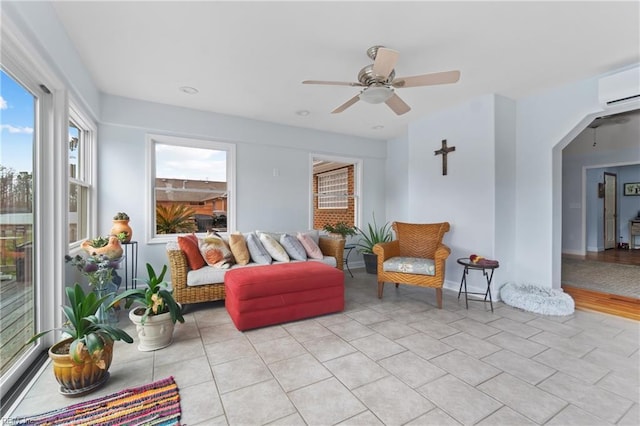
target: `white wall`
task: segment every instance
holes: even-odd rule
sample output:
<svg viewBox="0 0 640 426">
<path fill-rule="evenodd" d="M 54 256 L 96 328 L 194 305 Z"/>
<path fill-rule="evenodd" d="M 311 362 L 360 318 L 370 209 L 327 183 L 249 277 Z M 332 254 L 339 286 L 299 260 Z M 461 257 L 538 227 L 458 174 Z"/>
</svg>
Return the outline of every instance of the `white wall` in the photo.
<svg viewBox="0 0 640 426">
<path fill-rule="evenodd" d="M 500 268 L 496 272 L 496 285 L 515 280 L 515 244 L 517 236 L 516 229 L 516 220 L 514 212 L 516 208 L 516 143 L 516 101 L 496 95 L 495 100 L 495 226 L 494 255 L 500 262 Z"/>
<path fill-rule="evenodd" d="M 314 153 L 344 156 L 363 159 L 363 216 L 366 221 L 374 210 L 379 221 L 385 220 L 385 168 L 386 142 L 274 124 L 236 117 L 140 101 L 107 95 L 102 95 L 102 123 L 99 127 L 99 182 L 100 230 L 110 230 L 112 215 L 119 211 L 126 211 L 130 216 L 135 240 L 139 241 L 139 254 L 141 265 L 148 261 L 155 264 L 167 263 L 163 245 L 147 244 L 145 202 L 147 195 L 145 191 L 145 137 L 147 133 L 158 133 L 186 137 L 236 143 L 237 214 L 237 230 L 244 231 L 259 229 L 286 231 L 308 229 L 310 222 L 309 213 L 310 185 L 309 154 Z M 273 177 L 273 168 L 279 168 L 279 176 Z"/>
<path fill-rule="evenodd" d="M 408 221 L 409 215 L 408 197 L 409 193 L 409 146 L 408 135 L 405 134 L 401 137 L 387 141 L 387 159 L 385 169 L 387 178 L 386 181 L 386 216 L 389 221 Z"/>
<path fill-rule="evenodd" d="M 533 283 L 546 287 L 560 287 L 561 226 L 561 168 L 561 150 L 576 135 L 567 136 L 578 127 L 580 131 L 591 121 L 584 118 L 601 110 L 597 100 L 597 79 L 588 79 L 517 101 L 516 176 L 516 223 L 515 264 L 517 281 Z"/>
<path fill-rule="evenodd" d="M 408 134 L 408 221 L 422 223 L 449 221 L 452 229 L 445 236 L 444 241 L 453 250 L 446 267 L 446 287 L 458 289 L 462 270 L 455 260 L 476 253 L 490 258 L 495 256 L 495 129 L 495 99 L 493 95 L 486 95 L 449 109 L 441 111 L 410 123 Z M 448 175 L 442 176 L 442 156 L 435 156 L 434 151 L 440 149 L 442 139 L 447 139 L 448 147 L 455 146 L 456 150 L 448 155 Z M 470 285 L 474 287 L 474 277 L 469 276 Z"/>
<path fill-rule="evenodd" d="M 49 2 L 35 2 L 3 1 L 1 6 L 3 14 L 7 14 L 34 46 L 51 67 L 65 83 L 73 95 L 88 111 L 95 120 L 99 114 L 99 92 L 82 61 L 72 45 L 53 8 Z"/>
<path fill-rule="evenodd" d="M 595 118 L 604 114 L 598 100 L 598 76 L 544 92 L 518 101 L 517 105 L 516 180 L 517 184 L 516 219 L 516 256 L 517 280 L 535 283 L 544 286 L 559 288 L 561 283 L 562 217 L 562 150 Z M 639 108 L 639 101 L 607 108 L 606 114 L 611 114 Z"/>
</svg>

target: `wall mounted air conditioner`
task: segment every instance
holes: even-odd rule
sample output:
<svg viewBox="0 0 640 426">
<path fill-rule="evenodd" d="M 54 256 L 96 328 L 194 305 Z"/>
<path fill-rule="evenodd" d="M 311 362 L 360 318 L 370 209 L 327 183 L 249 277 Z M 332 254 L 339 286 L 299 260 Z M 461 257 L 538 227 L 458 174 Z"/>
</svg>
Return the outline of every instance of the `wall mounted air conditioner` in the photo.
<svg viewBox="0 0 640 426">
<path fill-rule="evenodd" d="M 639 66 L 611 75 L 604 77 L 599 80 L 599 102 L 604 107 L 609 107 L 618 105 L 632 101 L 636 101 L 640 100 L 640 66 Z"/>
</svg>

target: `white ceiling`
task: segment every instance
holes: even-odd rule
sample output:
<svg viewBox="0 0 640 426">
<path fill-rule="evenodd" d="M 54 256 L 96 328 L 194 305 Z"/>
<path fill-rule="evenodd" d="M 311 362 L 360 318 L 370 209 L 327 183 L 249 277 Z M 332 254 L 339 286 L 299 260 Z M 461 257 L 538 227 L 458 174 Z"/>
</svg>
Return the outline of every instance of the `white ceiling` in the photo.
<svg viewBox="0 0 640 426">
<path fill-rule="evenodd" d="M 577 80 L 605 73 L 640 61 L 640 2 L 575 1 L 563 2 L 374 2 L 275 2 L 153 1 L 131 2 L 88 1 L 57 1 L 52 4 L 99 89 L 104 93 L 290 125 L 387 140 L 404 133 L 407 123 L 436 110 L 491 92 L 516 99 Z M 458 84 L 400 89 L 396 91 L 413 109 L 407 114 L 398 117 L 385 105 L 359 102 L 339 115 L 329 112 L 359 92 L 357 87 L 301 85 L 305 79 L 355 81 L 360 68 L 371 63 L 365 52 L 372 45 L 383 45 L 400 52 L 395 75 L 404 76 L 458 69 L 462 73 Z M 178 90 L 183 85 L 197 88 L 199 93 L 191 96 Z M 309 110 L 309 116 L 296 115 L 297 110 Z"/>
</svg>

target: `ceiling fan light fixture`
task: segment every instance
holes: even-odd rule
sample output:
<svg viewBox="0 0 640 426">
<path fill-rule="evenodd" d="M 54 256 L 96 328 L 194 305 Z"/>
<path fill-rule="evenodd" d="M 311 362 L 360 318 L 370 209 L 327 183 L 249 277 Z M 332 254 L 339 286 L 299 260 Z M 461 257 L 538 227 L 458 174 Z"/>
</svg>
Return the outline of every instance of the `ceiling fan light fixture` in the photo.
<svg viewBox="0 0 640 426">
<path fill-rule="evenodd" d="M 360 93 L 359 98 L 364 101 L 373 104 L 377 104 L 385 102 L 393 95 L 393 89 L 385 86 L 372 86 L 367 88 L 366 88 Z"/>
</svg>

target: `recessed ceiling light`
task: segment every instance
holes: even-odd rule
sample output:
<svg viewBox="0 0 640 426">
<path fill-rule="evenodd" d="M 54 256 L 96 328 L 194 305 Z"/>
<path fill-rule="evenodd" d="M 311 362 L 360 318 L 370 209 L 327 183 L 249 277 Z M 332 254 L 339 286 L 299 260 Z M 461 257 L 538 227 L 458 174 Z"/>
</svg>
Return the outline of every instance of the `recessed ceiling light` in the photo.
<svg viewBox="0 0 640 426">
<path fill-rule="evenodd" d="M 199 92 L 196 88 L 188 86 L 182 86 L 184 87 L 180 87 L 179 90 L 187 94 L 192 94 L 190 95 L 196 94 Z"/>
<path fill-rule="evenodd" d="M 384 126 L 382 125 L 376 125 L 371 128 L 374 130 L 380 130 L 384 128 Z"/>
<path fill-rule="evenodd" d="M 306 110 L 300 110 L 296 111 L 296 114 L 300 116 L 308 116 L 310 113 L 310 111 Z"/>
</svg>

